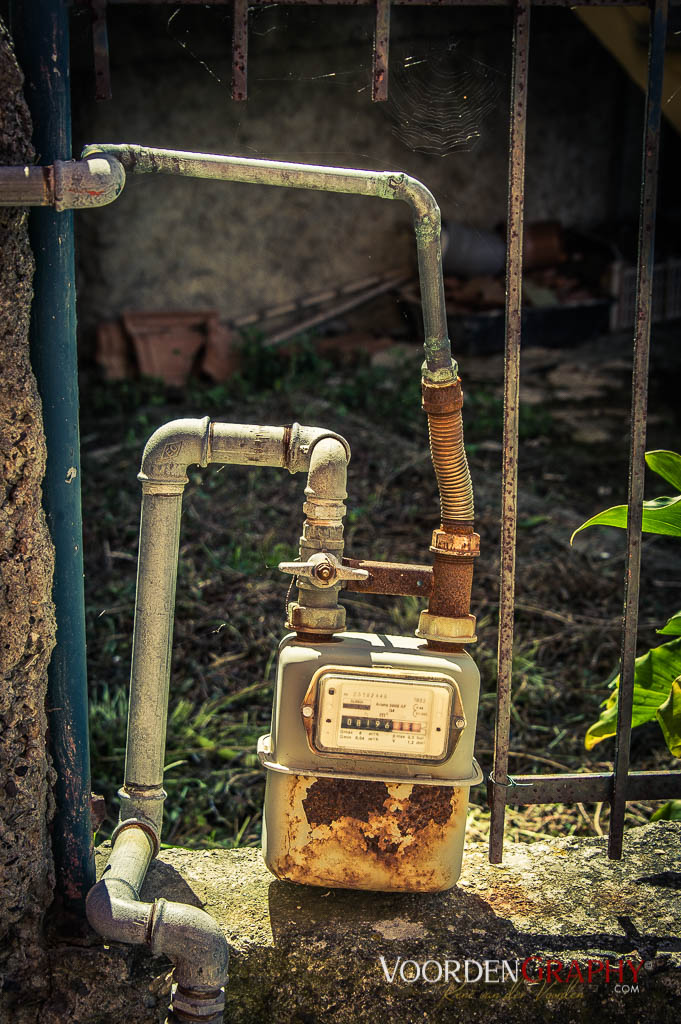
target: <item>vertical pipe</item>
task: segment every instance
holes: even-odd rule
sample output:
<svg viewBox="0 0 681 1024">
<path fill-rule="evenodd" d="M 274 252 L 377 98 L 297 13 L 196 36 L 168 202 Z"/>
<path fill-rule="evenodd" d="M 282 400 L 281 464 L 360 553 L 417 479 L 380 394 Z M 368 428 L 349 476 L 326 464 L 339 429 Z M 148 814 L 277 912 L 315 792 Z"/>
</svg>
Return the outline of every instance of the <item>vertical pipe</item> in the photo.
<svg viewBox="0 0 681 1024">
<path fill-rule="evenodd" d="M 164 795 L 162 791 L 177 570 L 183 484 L 168 493 L 143 492 L 141 517 L 128 727 L 124 786 L 121 795 L 125 801 L 121 816 L 149 819 L 160 832 Z"/>
<path fill-rule="evenodd" d="M 57 623 L 57 643 L 48 672 L 48 718 L 51 749 L 57 774 L 55 787 L 56 811 L 53 834 L 57 889 L 65 908 L 82 912 L 86 893 L 95 881 L 90 814 L 90 782 L 83 579 L 74 262 L 73 214 L 45 208 L 30 211 L 30 235 L 36 262 L 31 328 L 32 361 L 42 401 L 47 450 L 44 502 L 55 551 L 54 599 Z M 69 5 L 67 0 L 34 0 L 30 3 L 17 3 L 14 13 L 20 62 L 26 77 L 26 92 L 34 126 L 33 140 L 39 164 L 71 159 L 69 55 Z"/>
<path fill-rule="evenodd" d="M 505 371 L 500 585 L 497 702 L 495 729 L 494 768 L 490 793 L 491 800 L 490 863 L 501 863 L 503 853 L 503 838 L 508 771 L 513 646 L 517 496 L 520 337 L 521 333 L 523 222 L 528 66 L 530 23 L 530 0 L 516 0 L 514 16 L 513 57 L 509 151 L 509 177 L 507 235 Z"/>
<path fill-rule="evenodd" d="M 614 778 L 607 854 L 612 859 L 621 859 L 629 764 L 635 664 L 637 640 L 641 547 L 642 509 L 644 483 L 647 400 L 657 187 L 662 92 L 668 8 L 668 0 L 654 0 L 651 12 L 648 76 L 642 168 L 633 367 L 627 534 L 627 555 L 624 579 L 624 601 Z"/>
<path fill-rule="evenodd" d="M 386 101 L 388 97 L 389 41 L 390 29 L 391 0 L 376 0 L 376 18 L 374 34 L 373 64 L 372 73 L 372 100 L 376 102 Z"/>
</svg>

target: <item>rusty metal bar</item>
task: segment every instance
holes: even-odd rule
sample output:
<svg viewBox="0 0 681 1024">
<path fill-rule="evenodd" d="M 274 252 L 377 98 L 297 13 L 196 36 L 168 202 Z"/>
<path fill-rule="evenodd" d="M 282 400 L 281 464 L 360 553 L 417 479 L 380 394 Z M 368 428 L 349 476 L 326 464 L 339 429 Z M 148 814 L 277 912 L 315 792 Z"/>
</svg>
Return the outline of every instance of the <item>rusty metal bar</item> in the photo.
<svg viewBox="0 0 681 1024">
<path fill-rule="evenodd" d="M 249 0 L 233 0 L 232 56 L 232 87 L 231 96 L 234 101 L 245 101 L 247 97 L 248 32 L 248 16 Z"/>
<path fill-rule="evenodd" d="M 530 24 L 530 0 L 517 0 L 514 17 L 512 86 L 511 96 L 506 285 L 506 324 L 501 543 L 497 698 L 489 858 L 491 863 L 500 863 L 503 855 L 503 836 L 508 777 L 508 760 L 510 725 L 514 615 L 519 403 L 519 373 L 522 293 L 522 270 L 525 152 Z"/>
<path fill-rule="evenodd" d="M 393 5 L 416 7 L 420 6 L 447 7 L 461 7 L 494 6 L 513 7 L 515 0 L 391 0 Z M 643 0 L 532 0 L 531 7 L 615 7 L 642 6 Z M 108 0 L 108 4 L 117 6 L 140 4 L 159 6 L 219 6 L 233 3 L 233 0 Z M 297 6 L 374 6 L 377 0 L 278 0 L 278 5 Z M 251 7 L 272 6 L 272 0 L 248 0 Z M 75 0 L 76 6 L 87 6 L 90 0 Z M 670 0 L 671 6 L 679 6 L 681 0 Z"/>
<path fill-rule="evenodd" d="M 527 805 L 549 803 L 570 803 L 583 802 L 587 803 L 608 802 L 612 801 L 614 773 L 566 773 L 551 775 L 513 775 L 507 789 L 506 804 Z M 630 773 L 625 779 L 627 800 L 668 800 L 681 798 L 681 772 L 644 771 Z M 493 790 L 493 782 L 487 788 Z"/>
<path fill-rule="evenodd" d="M 95 98 L 99 101 L 112 99 L 110 72 L 108 31 L 107 22 L 107 0 L 91 0 L 92 33 L 95 77 Z"/>
<path fill-rule="evenodd" d="M 344 589 L 351 592 L 403 596 L 417 596 L 428 597 L 432 591 L 433 577 L 433 569 L 429 566 L 365 560 L 343 557 L 343 564 L 353 568 L 362 569 L 369 571 L 369 579 L 360 581 L 350 581 L 344 584 Z"/>
<path fill-rule="evenodd" d="M 389 49 L 390 23 L 390 12 L 391 0 L 376 0 L 376 19 L 374 37 L 372 86 L 372 100 L 379 102 L 386 101 L 388 97 Z"/>
<path fill-rule="evenodd" d="M 642 509 L 644 487 L 647 402 L 657 189 L 663 74 L 669 0 L 654 0 L 651 12 L 651 22 L 645 128 L 643 150 L 637 276 L 636 317 L 633 366 L 627 540 L 627 554 L 624 578 L 624 601 L 616 746 L 614 768 L 615 774 L 607 853 L 612 860 L 621 858 L 629 765 L 638 617 L 641 551 Z"/>
</svg>

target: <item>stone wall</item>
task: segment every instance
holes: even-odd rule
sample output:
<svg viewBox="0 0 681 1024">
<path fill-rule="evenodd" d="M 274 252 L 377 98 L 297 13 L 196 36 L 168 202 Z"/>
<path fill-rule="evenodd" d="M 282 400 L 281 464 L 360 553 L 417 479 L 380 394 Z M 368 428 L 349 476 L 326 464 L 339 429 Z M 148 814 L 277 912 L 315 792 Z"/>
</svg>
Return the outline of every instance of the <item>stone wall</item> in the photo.
<svg viewBox="0 0 681 1024">
<path fill-rule="evenodd" d="M 0 811 L 0 1020 L 13 1019 L 3 1014 L 18 1001 L 26 1008 L 41 1002 L 48 980 L 42 933 L 42 918 L 52 899 L 53 881 L 48 824 L 52 813 L 51 772 L 46 752 L 47 719 L 45 709 L 47 666 L 54 643 L 55 627 L 51 597 L 53 554 L 41 505 L 41 484 L 46 458 L 40 403 L 29 361 L 28 330 L 32 291 L 33 259 L 28 240 L 26 209 L 0 208 L 0 457 L 2 469 L 0 548 Z M 22 79 L 5 28 L 0 20 L 0 164 L 15 164 L 33 160 L 30 119 L 22 94 Z"/>
<path fill-rule="evenodd" d="M 429 895 L 354 892 L 307 887 L 273 879 L 256 850 L 164 851 L 151 868 L 141 896 L 145 901 L 161 896 L 198 905 L 214 915 L 228 936 L 232 950 L 225 1019 L 232 1024 L 374 1024 L 378 1019 L 408 1024 L 593 1024 L 622 1024 L 676 1024 L 681 993 L 681 824 L 664 822 L 630 830 L 625 836 L 623 861 L 608 861 L 605 838 L 565 839 L 533 844 L 507 844 L 503 866 L 489 865 L 486 844 L 468 844 L 460 883 L 449 892 Z M 140 1024 L 162 1024 L 170 985 L 169 964 L 139 948 L 98 944 L 89 948 L 64 947 L 53 952 L 53 997 L 39 1018 L 40 1024 L 105 1024 L 133 1020 Z M 108 850 L 99 849 L 99 871 L 105 865 Z"/>
<path fill-rule="evenodd" d="M 249 101 L 237 104 L 230 99 L 230 14 L 223 9 L 111 7 L 109 11 L 113 100 L 95 104 L 91 48 L 86 18 L 74 21 L 74 136 L 76 148 L 90 142 L 133 142 L 158 147 L 406 171 L 424 181 L 437 197 L 445 218 L 488 229 L 505 220 L 510 62 L 510 12 L 494 8 L 393 9 L 389 103 L 375 105 L 370 98 L 372 26 L 370 9 L 272 7 L 250 12 Z M 414 262 L 413 238 L 404 204 L 247 185 L 131 176 L 123 195 L 113 206 L 79 216 L 79 322 L 86 333 L 98 321 L 129 309 L 217 308 L 224 319 Z M 624 73 L 569 10 L 533 10 L 527 153 L 527 220 L 556 218 L 571 226 L 590 226 L 608 217 L 637 211 L 640 103 L 622 91 Z M 622 144 L 634 131 L 634 148 Z"/>
</svg>

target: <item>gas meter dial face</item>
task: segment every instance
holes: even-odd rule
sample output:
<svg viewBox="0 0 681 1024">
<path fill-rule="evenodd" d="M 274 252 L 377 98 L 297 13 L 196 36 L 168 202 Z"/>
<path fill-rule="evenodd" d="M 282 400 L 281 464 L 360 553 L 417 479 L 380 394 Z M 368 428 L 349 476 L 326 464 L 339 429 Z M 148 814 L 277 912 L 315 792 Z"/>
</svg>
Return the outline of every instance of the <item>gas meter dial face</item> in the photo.
<svg viewBox="0 0 681 1024">
<path fill-rule="evenodd" d="M 458 688 L 452 680 L 441 674 L 348 667 L 338 668 L 327 667 L 316 673 L 302 709 L 311 745 L 320 753 L 375 757 L 415 761 L 441 762 L 451 754 L 453 740 L 465 725 Z"/>
</svg>

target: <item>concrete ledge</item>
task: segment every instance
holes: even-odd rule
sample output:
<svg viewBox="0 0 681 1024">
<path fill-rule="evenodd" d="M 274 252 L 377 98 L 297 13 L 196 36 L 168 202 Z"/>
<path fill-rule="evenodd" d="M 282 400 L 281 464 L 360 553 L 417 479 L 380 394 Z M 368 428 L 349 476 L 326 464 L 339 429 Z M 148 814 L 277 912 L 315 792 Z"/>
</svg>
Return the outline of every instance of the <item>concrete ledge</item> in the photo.
<svg viewBox="0 0 681 1024">
<path fill-rule="evenodd" d="M 681 994 L 681 823 L 662 822 L 629 831 L 625 838 L 625 860 L 608 862 L 605 839 L 567 839 L 532 845 L 508 845 L 503 867 L 490 866 L 484 844 L 467 846 L 461 883 L 448 894 L 402 895 L 317 889 L 275 881 L 265 868 L 257 851 L 165 851 L 150 869 L 142 898 L 162 896 L 203 906 L 223 925 L 233 949 L 225 1019 L 235 1024 L 356 1024 L 385 1016 L 399 1022 L 548 1022 L 625 1021 L 678 1022 L 677 1000 Z M 154 1024 L 163 1018 L 169 988 L 168 963 L 151 957 L 146 950 L 94 945 L 53 950 L 53 1000 L 36 1018 L 43 1024 L 71 1021 L 101 1024 L 132 1020 L 139 1024 Z M 526 973 L 533 981 L 511 976 L 527 958 Z M 108 855 L 106 847 L 99 850 L 100 871 Z"/>
</svg>

